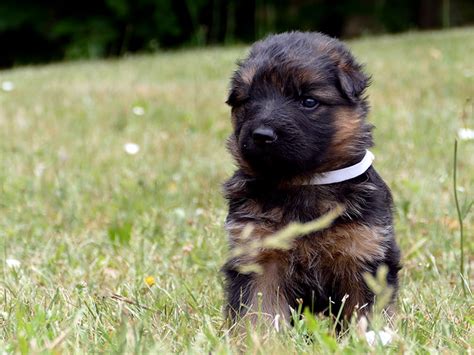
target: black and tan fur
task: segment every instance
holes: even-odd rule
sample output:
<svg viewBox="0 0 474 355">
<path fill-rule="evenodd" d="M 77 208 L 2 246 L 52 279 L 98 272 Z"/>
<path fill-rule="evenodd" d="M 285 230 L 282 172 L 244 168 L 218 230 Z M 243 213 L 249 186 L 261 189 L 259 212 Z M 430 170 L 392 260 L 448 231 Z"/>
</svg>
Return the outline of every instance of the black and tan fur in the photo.
<svg viewBox="0 0 474 355">
<path fill-rule="evenodd" d="M 397 273 L 400 267 L 400 254 L 394 238 L 392 215 L 392 197 L 389 189 L 372 166 L 359 177 L 339 183 L 324 185 L 307 185 L 309 179 L 319 173 L 345 167 L 359 162 L 372 144 L 372 127 L 366 120 L 368 105 L 364 92 L 370 81 L 343 43 L 319 33 L 292 32 L 271 36 L 254 44 L 247 58 L 241 62 L 232 79 L 228 103 L 232 109 L 233 134 L 229 138 L 228 147 L 238 166 L 237 172 L 224 184 L 225 196 L 230 207 L 226 223 L 231 249 L 244 245 L 249 239 L 242 240 L 243 231 L 250 223 L 253 227 L 250 240 L 265 238 L 293 221 L 306 222 L 316 219 L 341 203 L 345 208 L 344 213 L 327 229 L 297 238 L 289 250 L 262 250 L 255 255 L 232 257 L 223 268 L 226 278 L 227 314 L 234 320 L 256 309 L 274 318 L 278 314 L 285 319 L 289 319 L 291 308 L 296 309 L 301 302 L 315 312 L 337 314 L 344 296 L 348 295 L 342 314 L 347 320 L 356 310 L 359 315 L 369 311 L 374 301 L 374 296 L 362 277 L 367 272 L 374 274 L 381 264 L 388 265 L 387 282 L 396 290 L 398 286 Z M 277 139 L 262 143 L 254 138 L 258 127 L 270 129 Z M 240 266 L 254 263 L 261 267 L 262 273 L 242 273 Z M 307 98 L 317 101 L 316 107 L 305 107 L 313 102 Z"/>
</svg>

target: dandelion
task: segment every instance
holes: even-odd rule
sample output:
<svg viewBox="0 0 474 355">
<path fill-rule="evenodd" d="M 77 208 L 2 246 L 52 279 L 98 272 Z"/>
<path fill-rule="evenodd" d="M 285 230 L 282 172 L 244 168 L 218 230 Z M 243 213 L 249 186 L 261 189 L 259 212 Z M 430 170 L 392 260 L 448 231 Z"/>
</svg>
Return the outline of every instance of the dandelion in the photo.
<svg viewBox="0 0 474 355">
<path fill-rule="evenodd" d="M 12 268 L 19 268 L 21 266 L 21 262 L 18 260 L 12 258 L 8 258 L 7 257 L 6 262 L 7 267 Z"/>
<path fill-rule="evenodd" d="M 9 92 L 13 90 L 14 88 L 14 84 L 10 81 L 3 81 L 1 85 L 2 90 L 6 92 Z"/>
<path fill-rule="evenodd" d="M 176 192 L 178 188 L 177 184 L 175 184 L 177 183 L 173 181 L 168 184 L 168 191 L 172 193 Z"/>
<path fill-rule="evenodd" d="M 145 111 L 143 107 L 139 106 L 134 106 L 132 109 L 133 114 L 135 114 L 137 116 L 143 116 L 145 113 Z"/>
<path fill-rule="evenodd" d="M 474 140 L 474 131 L 473 129 L 465 128 L 460 128 L 458 131 L 458 136 L 460 140 Z"/>
<path fill-rule="evenodd" d="M 149 276 L 145 277 L 144 281 L 145 283 L 148 287 L 152 287 L 156 282 L 155 283 L 155 278 L 152 276 Z"/>
<path fill-rule="evenodd" d="M 134 143 L 125 143 L 123 149 L 124 147 L 125 152 L 130 155 L 136 155 L 140 150 L 140 146 Z"/>
</svg>

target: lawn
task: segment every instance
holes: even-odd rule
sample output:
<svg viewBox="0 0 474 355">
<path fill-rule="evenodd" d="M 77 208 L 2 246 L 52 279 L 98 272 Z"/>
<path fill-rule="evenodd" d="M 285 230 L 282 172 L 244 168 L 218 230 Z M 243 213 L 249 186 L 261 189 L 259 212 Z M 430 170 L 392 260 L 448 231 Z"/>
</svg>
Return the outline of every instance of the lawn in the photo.
<svg viewBox="0 0 474 355">
<path fill-rule="evenodd" d="M 46 353 L 123 352 L 256 353 L 349 352 L 472 353 L 474 349 L 474 302 L 469 287 L 464 295 L 460 280 L 460 237 L 452 186 L 453 146 L 459 128 L 474 128 L 474 27 L 457 30 L 365 38 L 348 43 L 372 75 L 370 120 L 375 124 L 375 165 L 394 193 L 397 237 L 404 255 L 397 317 L 392 327 L 396 335 L 391 345 L 370 347 L 353 328 L 337 340 L 331 335 L 332 326 L 328 320 L 300 321 L 295 328 L 283 332 L 249 331 L 247 338 L 228 334 L 222 318 L 223 295 L 220 268 L 228 254 L 223 224 L 227 209 L 221 194 L 221 183 L 233 172 L 233 164 L 225 149 L 225 140 L 230 131 L 229 110 L 224 103 L 227 87 L 236 59 L 243 56 L 248 48 L 240 47 L 176 51 L 111 60 L 77 62 L 0 71 L 0 171 L 0 353 Z M 473 201 L 474 175 L 474 141 L 460 141 L 458 156 L 458 192 L 461 205 Z M 473 289 L 473 211 L 464 219 L 466 284 Z"/>
</svg>

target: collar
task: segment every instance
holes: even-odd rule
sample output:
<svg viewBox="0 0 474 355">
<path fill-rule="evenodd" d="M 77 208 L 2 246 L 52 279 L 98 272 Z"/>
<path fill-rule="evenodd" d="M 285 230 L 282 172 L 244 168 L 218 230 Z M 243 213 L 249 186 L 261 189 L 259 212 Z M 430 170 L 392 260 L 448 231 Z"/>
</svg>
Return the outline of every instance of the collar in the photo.
<svg viewBox="0 0 474 355">
<path fill-rule="evenodd" d="M 308 185 L 323 185 L 336 183 L 352 179 L 362 174 L 367 171 L 372 164 L 374 157 L 373 153 L 366 149 L 366 154 L 360 162 L 348 167 L 319 174 L 315 176 L 309 181 Z"/>
</svg>

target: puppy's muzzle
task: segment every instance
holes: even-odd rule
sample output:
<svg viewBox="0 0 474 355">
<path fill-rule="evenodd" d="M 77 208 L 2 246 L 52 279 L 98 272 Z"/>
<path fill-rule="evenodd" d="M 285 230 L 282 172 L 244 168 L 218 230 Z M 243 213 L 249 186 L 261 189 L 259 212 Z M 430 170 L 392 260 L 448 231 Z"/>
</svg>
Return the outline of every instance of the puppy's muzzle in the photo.
<svg viewBox="0 0 474 355">
<path fill-rule="evenodd" d="M 278 139 L 277 135 L 273 129 L 267 126 L 259 126 L 259 127 L 252 131 L 252 138 L 256 145 L 261 146 L 263 146 L 268 145 L 273 143 Z"/>
</svg>

